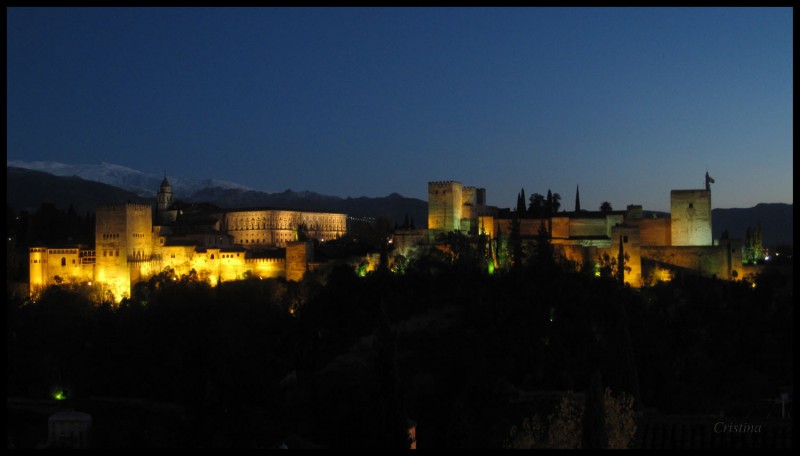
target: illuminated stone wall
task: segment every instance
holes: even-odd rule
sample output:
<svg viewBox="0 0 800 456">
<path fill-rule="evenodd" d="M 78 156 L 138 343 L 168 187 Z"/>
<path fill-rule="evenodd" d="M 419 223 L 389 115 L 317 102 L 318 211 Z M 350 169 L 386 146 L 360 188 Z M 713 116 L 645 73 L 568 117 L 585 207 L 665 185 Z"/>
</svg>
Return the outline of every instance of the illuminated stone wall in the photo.
<svg viewBox="0 0 800 456">
<path fill-rule="evenodd" d="M 43 247 L 33 247 L 29 249 L 29 292 L 31 297 L 35 297 L 39 295 L 45 286 L 49 284 L 47 277 L 47 269 L 46 265 L 47 259 L 47 248 Z"/>
<path fill-rule="evenodd" d="M 306 212 L 278 210 L 254 210 L 252 211 L 239 211 L 226 213 L 223 230 L 232 236 L 233 243 L 248 248 L 283 247 L 289 242 L 297 241 L 298 225 L 305 224 L 309 238 L 322 241 L 335 239 L 340 237 L 346 233 L 346 214 Z"/>
<path fill-rule="evenodd" d="M 711 195 L 710 190 L 672 190 L 670 195 L 671 199 L 671 240 L 673 246 L 712 246 Z"/>
<path fill-rule="evenodd" d="M 565 216 L 556 216 L 551 218 L 551 237 L 554 239 L 564 239 L 569 238 L 570 232 L 570 218 Z"/>
<path fill-rule="evenodd" d="M 708 277 L 716 276 L 717 278 L 730 280 L 741 279 L 745 273 L 742 264 L 742 244 L 740 240 L 721 241 L 719 246 L 641 246 L 641 254 L 643 258 L 665 265 L 669 265 Z"/>
<path fill-rule="evenodd" d="M 574 217 L 569 220 L 569 237 L 582 237 L 603 236 L 610 237 L 612 227 L 623 222 L 624 218 L 622 214 L 608 214 L 604 216 L 584 217 Z"/>
<path fill-rule="evenodd" d="M 419 229 L 417 230 L 396 230 L 392 237 L 391 241 L 394 247 L 394 253 L 405 256 L 409 255 L 411 250 L 418 244 L 426 239 L 426 230 Z"/>
<path fill-rule="evenodd" d="M 641 244 L 644 246 L 667 246 L 671 245 L 671 219 L 667 217 L 665 218 L 645 218 L 633 221 L 634 224 L 638 225 L 640 230 Z"/>
<path fill-rule="evenodd" d="M 576 218 L 570 220 L 569 229 L 569 237 L 609 236 L 610 234 L 607 230 L 606 218 Z"/>
<path fill-rule="evenodd" d="M 519 228 L 521 238 L 532 238 L 538 235 L 542 223 L 542 219 L 521 219 Z M 507 239 L 511 232 L 511 219 L 495 219 L 495 233 L 501 232 L 503 238 Z M 547 228 L 548 224 L 547 220 L 544 220 L 545 228 Z"/>
<path fill-rule="evenodd" d="M 301 212 L 301 221 L 305 224 L 309 238 L 318 240 L 322 242 L 339 238 L 345 234 L 347 229 L 347 218 L 346 214 L 314 212 Z"/>
<path fill-rule="evenodd" d="M 313 261 L 313 248 L 310 242 L 298 241 L 300 242 L 291 242 L 286 245 L 286 280 L 300 281 L 305 273 L 308 269 L 308 264 Z"/>
<path fill-rule="evenodd" d="M 462 187 L 462 193 L 461 197 L 462 209 L 461 220 L 465 219 L 470 220 L 477 219 L 478 214 L 477 207 L 477 189 L 474 187 Z"/>
<path fill-rule="evenodd" d="M 255 259 L 246 259 L 246 269 L 251 272 L 253 276 L 259 277 L 263 279 L 285 277 L 286 269 L 286 262 L 285 258 L 255 258 Z"/>
<path fill-rule="evenodd" d="M 94 276 L 94 251 L 74 248 L 52 249 L 41 247 L 34 247 L 29 249 L 29 271 L 30 275 L 29 292 L 31 297 L 37 297 L 46 286 L 60 283 L 71 284 L 91 282 Z"/>
<path fill-rule="evenodd" d="M 222 281 L 229 281 L 240 280 L 244 278 L 245 274 L 249 270 L 246 264 L 245 258 L 246 252 L 242 251 L 232 252 L 224 252 L 220 252 L 220 259 L 218 260 L 219 268 L 219 276 Z"/>
<path fill-rule="evenodd" d="M 597 261 L 598 255 L 598 246 L 586 246 L 579 244 L 569 244 L 557 243 L 553 243 L 554 254 L 558 257 L 574 263 L 576 272 L 590 265 L 592 268 Z"/>
<path fill-rule="evenodd" d="M 482 232 L 490 239 L 495 239 L 495 218 L 492 216 L 479 216 L 478 221 L 478 235 Z"/>
<path fill-rule="evenodd" d="M 461 226 L 460 221 L 462 217 L 462 191 L 463 187 L 460 182 L 450 181 L 445 181 L 441 182 L 428 182 L 428 202 L 429 208 L 428 225 L 428 229 L 432 231 L 450 231 L 459 230 Z"/>
</svg>

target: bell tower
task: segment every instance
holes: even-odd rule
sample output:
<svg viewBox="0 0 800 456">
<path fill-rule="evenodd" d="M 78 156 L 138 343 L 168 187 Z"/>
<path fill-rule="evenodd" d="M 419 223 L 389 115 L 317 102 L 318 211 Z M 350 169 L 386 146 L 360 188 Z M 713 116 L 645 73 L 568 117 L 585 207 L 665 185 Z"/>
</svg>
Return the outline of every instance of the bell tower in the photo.
<svg viewBox="0 0 800 456">
<path fill-rule="evenodd" d="M 157 194 L 157 217 L 160 223 L 165 223 L 168 221 L 166 212 L 173 203 L 173 194 L 171 185 L 169 183 L 165 174 L 164 178 L 160 186 L 160 188 Z"/>
</svg>

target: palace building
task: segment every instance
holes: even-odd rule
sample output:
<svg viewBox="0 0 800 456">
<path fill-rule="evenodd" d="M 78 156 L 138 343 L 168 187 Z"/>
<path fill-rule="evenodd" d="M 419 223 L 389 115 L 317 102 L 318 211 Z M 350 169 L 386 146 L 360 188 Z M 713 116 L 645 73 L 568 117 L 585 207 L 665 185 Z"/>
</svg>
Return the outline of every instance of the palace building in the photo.
<svg viewBox="0 0 800 456">
<path fill-rule="evenodd" d="M 44 287 L 52 284 L 85 282 L 94 283 L 117 302 L 130 295 L 132 285 L 171 267 L 179 276 L 194 270 L 198 277 L 215 285 L 222 280 L 235 280 L 250 276 L 265 278 L 284 277 L 289 280 L 300 280 L 305 272 L 314 267 L 311 240 L 323 242 L 341 237 L 347 230 L 347 215 L 341 214 L 268 208 L 222 209 L 207 203 L 182 203 L 173 201 L 172 189 L 166 176 L 159 189 L 155 211 L 151 205 L 130 203 L 102 206 L 96 209 L 95 249 L 32 247 L 29 252 L 30 268 L 30 296 L 37 296 Z"/>
</svg>

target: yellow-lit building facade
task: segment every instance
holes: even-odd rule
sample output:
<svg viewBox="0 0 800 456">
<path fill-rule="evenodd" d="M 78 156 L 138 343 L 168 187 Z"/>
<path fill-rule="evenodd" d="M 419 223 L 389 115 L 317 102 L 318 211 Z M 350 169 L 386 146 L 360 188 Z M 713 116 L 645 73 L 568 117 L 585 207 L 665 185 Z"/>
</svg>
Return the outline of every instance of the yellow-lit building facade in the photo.
<svg viewBox="0 0 800 456">
<path fill-rule="evenodd" d="M 222 281 L 240 280 L 246 277 L 301 279 L 304 272 L 313 267 L 313 247 L 310 241 L 297 241 L 300 230 L 310 240 L 316 239 L 322 242 L 340 237 L 346 233 L 346 214 L 308 212 L 273 209 L 231 210 L 208 214 L 221 229 L 212 233 L 204 226 L 199 234 L 180 234 L 170 226 L 180 220 L 180 211 L 170 210 L 165 203 L 171 202 L 171 189 L 165 177 L 159 192 L 155 214 L 151 205 L 130 203 L 102 206 L 96 209 L 95 249 L 31 247 L 29 251 L 30 295 L 35 298 L 46 286 L 64 283 L 90 283 L 100 288 L 103 295 L 117 302 L 130 295 L 132 286 L 170 268 L 178 275 L 188 275 L 193 269 L 199 278 L 215 285 Z"/>
</svg>

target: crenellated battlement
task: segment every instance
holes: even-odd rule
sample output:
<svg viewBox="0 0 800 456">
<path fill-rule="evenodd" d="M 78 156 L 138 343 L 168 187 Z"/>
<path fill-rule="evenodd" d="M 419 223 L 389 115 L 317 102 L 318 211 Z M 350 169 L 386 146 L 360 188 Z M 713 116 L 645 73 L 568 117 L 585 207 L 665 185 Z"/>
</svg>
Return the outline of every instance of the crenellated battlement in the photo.
<svg viewBox="0 0 800 456">
<path fill-rule="evenodd" d="M 98 211 L 102 210 L 107 211 L 124 210 L 128 208 L 146 210 L 152 210 L 152 205 L 143 203 L 116 203 L 112 204 L 102 204 L 97 206 Z"/>
<path fill-rule="evenodd" d="M 457 181 L 429 181 L 428 184 L 429 188 L 434 187 L 440 188 L 444 188 L 449 187 L 455 184 L 461 185 L 461 183 Z"/>
<path fill-rule="evenodd" d="M 285 263 L 285 258 L 248 258 L 244 260 L 246 264 L 281 264 Z"/>
</svg>

